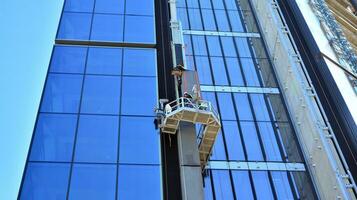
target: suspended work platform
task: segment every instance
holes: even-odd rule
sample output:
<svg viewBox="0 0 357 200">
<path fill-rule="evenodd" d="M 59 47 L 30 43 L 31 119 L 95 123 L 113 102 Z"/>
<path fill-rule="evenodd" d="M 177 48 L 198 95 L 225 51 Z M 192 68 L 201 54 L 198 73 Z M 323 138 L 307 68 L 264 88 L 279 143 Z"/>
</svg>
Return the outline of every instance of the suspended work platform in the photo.
<svg viewBox="0 0 357 200">
<path fill-rule="evenodd" d="M 210 101 L 200 100 L 194 101 L 190 98 L 181 97 L 171 102 L 166 104 L 164 110 L 164 116 L 161 123 L 160 127 L 163 132 L 171 134 L 175 134 L 179 127 L 180 121 L 190 122 L 196 124 L 200 124 L 202 125 L 198 134 L 199 153 L 200 161 L 203 170 L 206 165 L 217 135 L 221 126 L 219 117 L 218 113 L 214 110 L 212 105 Z"/>
</svg>

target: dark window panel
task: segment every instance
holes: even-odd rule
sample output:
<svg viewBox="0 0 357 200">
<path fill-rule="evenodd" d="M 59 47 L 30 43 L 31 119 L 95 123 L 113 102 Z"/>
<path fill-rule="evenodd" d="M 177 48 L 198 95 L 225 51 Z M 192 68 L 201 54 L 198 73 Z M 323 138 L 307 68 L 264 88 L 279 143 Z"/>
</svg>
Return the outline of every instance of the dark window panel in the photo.
<svg viewBox="0 0 357 200">
<path fill-rule="evenodd" d="M 41 105 L 41 112 L 54 112 L 73 113 L 77 113 L 79 108 L 80 95 L 81 91 L 83 75 L 59 74 L 49 74 L 47 80 L 45 89 L 44 94 Z"/>
<path fill-rule="evenodd" d="M 88 200 L 105 199 L 115 199 L 116 177 L 116 165 L 111 165 L 89 164 L 74 164 L 72 172 L 70 188 L 69 195 L 69 199 L 84 199 Z"/>
<path fill-rule="evenodd" d="M 259 79 L 257 73 L 253 59 L 249 58 L 240 58 L 241 63 L 243 70 L 247 85 L 248 86 L 255 86 L 259 87 L 260 85 Z"/>
<path fill-rule="evenodd" d="M 177 8 L 177 12 L 178 18 L 180 21 L 182 25 L 182 29 L 184 30 L 189 29 L 189 24 L 188 19 L 187 12 L 185 8 Z M 185 41 L 187 41 L 186 39 Z"/>
<path fill-rule="evenodd" d="M 243 86 L 245 85 L 243 79 L 241 72 L 239 63 L 237 58 L 225 58 L 227 68 L 230 79 L 231 85 L 234 86 Z"/>
<path fill-rule="evenodd" d="M 240 161 L 245 160 L 245 156 L 244 154 L 242 142 L 241 140 L 237 122 L 235 121 L 222 121 L 222 128 L 224 132 L 225 136 L 225 138 L 228 154 L 229 160 L 238 160 Z"/>
<path fill-rule="evenodd" d="M 262 140 L 264 147 L 267 161 L 282 161 L 281 155 L 280 152 L 278 145 L 271 122 L 258 122 L 258 126 Z"/>
<path fill-rule="evenodd" d="M 218 30 L 221 31 L 228 31 L 226 32 L 230 31 L 230 28 L 226 13 L 226 11 L 224 10 L 215 10 L 215 14 L 218 27 Z"/>
<path fill-rule="evenodd" d="M 121 117 L 120 139 L 119 160 L 120 163 L 143 164 L 160 164 L 160 160 L 159 155 L 160 151 L 159 142 L 159 135 L 154 126 L 153 122 L 154 118 L 148 117 Z"/>
<path fill-rule="evenodd" d="M 126 14 L 139 15 L 147 15 L 154 16 L 154 0 L 126 0 Z"/>
<path fill-rule="evenodd" d="M 294 199 L 290 185 L 286 172 L 278 172 L 272 171 L 274 172 L 271 172 L 273 182 L 278 199 L 294 200 L 292 199 Z"/>
<path fill-rule="evenodd" d="M 188 8 L 188 13 L 190 21 L 190 29 L 193 30 L 203 30 L 202 22 L 201 18 L 200 11 L 199 9 L 194 9 L 190 8 L 189 10 Z"/>
<path fill-rule="evenodd" d="M 187 7 L 190 8 L 199 8 L 199 5 L 198 0 L 186 0 L 187 2 Z"/>
<path fill-rule="evenodd" d="M 234 11 L 230 10 L 228 12 L 228 16 L 230 21 L 231 27 L 232 25 L 232 31 L 235 32 L 244 32 L 244 29 L 242 24 L 243 24 L 240 18 L 238 11 Z"/>
<path fill-rule="evenodd" d="M 210 57 L 211 62 L 211 66 L 213 73 L 216 86 L 217 85 L 229 85 L 226 73 L 224 61 L 222 57 Z"/>
<path fill-rule="evenodd" d="M 219 40 L 218 36 L 207 36 L 207 44 L 210 55 L 211 56 L 222 56 L 222 54 Z"/>
<path fill-rule="evenodd" d="M 250 94 L 251 99 L 253 107 L 255 114 L 256 120 L 259 121 L 270 121 L 270 118 L 267 106 L 265 102 L 264 95 L 265 94 Z"/>
<path fill-rule="evenodd" d="M 252 190 L 251 183 L 249 177 L 248 171 L 234 171 L 236 170 L 232 171 L 232 176 L 234 185 L 234 189 L 237 197 L 241 199 L 248 200 L 253 200 L 254 198 Z"/>
<path fill-rule="evenodd" d="M 70 13 L 64 12 L 62 15 L 61 22 L 60 24 L 57 38 L 60 39 L 64 39 L 83 40 L 89 40 L 91 22 L 92 14 L 82 13 Z"/>
<path fill-rule="evenodd" d="M 104 114 L 119 114 L 120 96 L 120 77 L 110 76 L 101 76 L 87 75 L 85 78 L 82 101 L 81 113 Z"/>
<path fill-rule="evenodd" d="M 155 37 L 155 31 L 154 18 L 149 16 L 130 16 L 126 15 L 125 18 L 125 27 L 124 40 L 125 42 L 134 43 L 147 43 L 154 44 L 156 40 Z"/>
<path fill-rule="evenodd" d="M 213 31 L 217 30 L 213 13 L 213 11 L 209 9 L 203 9 L 201 10 L 202 12 L 203 22 L 204 26 L 204 30 L 208 30 Z"/>
<path fill-rule="evenodd" d="M 124 1 L 126 0 L 96 0 L 95 11 L 96 13 L 100 13 L 117 14 L 124 14 Z"/>
<path fill-rule="evenodd" d="M 249 102 L 248 97 L 248 95 L 243 93 L 235 93 L 234 96 L 235 101 L 238 114 L 239 120 L 245 120 L 252 121 L 253 119 L 252 111 L 251 111 Z"/>
<path fill-rule="evenodd" d="M 122 94 L 122 101 L 121 110 L 123 115 L 139 115 L 154 116 L 154 109 L 157 105 L 157 86 L 155 77 L 123 77 Z"/>
<path fill-rule="evenodd" d="M 221 37 L 221 39 L 223 50 L 225 57 L 238 57 L 234 46 L 234 42 L 232 37 Z"/>
<path fill-rule="evenodd" d="M 251 171 L 252 175 L 255 189 L 255 192 L 257 196 L 257 199 L 263 199 L 267 200 L 269 199 L 273 200 L 274 198 L 272 193 L 271 186 L 269 181 L 268 174 L 266 171 Z"/>
<path fill-rule="evenodd" d="M 248 161 L 262 161 L 264 160 L 263 157 L 259 141 L 255 127 L 254 122 L 244 122 L 240 121 L 241 129 L 247 153 Z"/>
<path fill-rule="evenodd" d="M 91 40 L 98 41 L 108 41 L 119 42 L 123 41 L 123 35 L 124 17 L 121 15 L 99 14 L 94 14 L 93 23 L 92 27 Z"/>
<path fill-rule="evenodd" d="M 60 46 L 55 46 L 52 57 L 50 69 L 50 72 L 67 73 L 84 73 L 85 64 L 86 60 L 87 48 L 82 47 Z"/>
<path fill-rule="evenodd" d="M 214 188 L 216 200 L 229 200 L 234 199 L 231 185 L 231 181 L 229 175 L 229 171 L 227 170 L 212 170 L 212 173 Z"/>
<path fill-rule="evenodd" d="M 94 0 L 66 0 L 65 3 L 64 7 L 64 11 L 77 12 L 93 12 Z"/>
<path fill-rule="evenodd" d="M 119 165 L 118 176 L 118 199 L 151 199 L 155 200 L 157 199 L 161 199 L 161 195 L 160 166 L 149 166 L 127 165 Z"/>
<path fill-rule="evenodd" d="M 236 120 L 236 118 L 233 104 L 232 99 L 231 93 L 217 93 L 218 101 L 220 109 L 220 116 L 222 120 Z"/>
<path fill-rule="evenodd" d="M 195 56 L 196 64 L 197 71 L 200 84 L 207 85 L 213 85 L 211 74 L 210 67 L 208 59 L 208 57 L 200 56 Z"/>
<path fill-rule="evenodd" d="M 119 117 L 115 116 L 84 115 L 81 115 L 79 121 L 79 126 L 77 135 L 75 155 L 75 161 L 80 162 L 86 162 L 109 163 L 116 163 L 117 159 L 118 131 Z"/>
<path fill-rule="evenodd" d="M 123 66 L 123 75 L 148 76 L 156 76 L 156 54 L 154 49 L 132 49 L 126 48 L 128 49 L 124 49 Z"/>
<path fill-rule="evenodd" d="M 211 1 L 209 0 L 200 0 L 200 5 L 203 11 L 203 9 L 211 9 L 212 7 L 211 5 Z"/>
<path fill-rule="evenodd" d="M 33 163 L 29 162 L 28 164 L 20 197 L 21 200 L 37 200 L 60 199 L 66 199 L 68 183 L 70 164 L 50 163 Z"/>
<path fill-rule="evenodd" d="M 66 114 L 40 114 L 38 120 L 33 141 L 31 148 L 30 161 L 61 161 L 68 162 L 72 160 L 72 153 L 77 122 L 77 115 Z"/>
<path fill-rule="evenodd" d="M 192 35 L 192 40 L 194 52 L 195 55 L 207 56 L 208 55 L 207 52 L 207 48 L 206 43 L 204 37 L 205 36 L 200 36 Z"/>
<path fill-rule="evenodd" d="M 122 49 L 120 48 L 89 48 L 87 64 L 86 73 L 89 74 L 96 74 L 115 75 L 119 75 L 121 74 L 122 66 Z"/>
</svg>

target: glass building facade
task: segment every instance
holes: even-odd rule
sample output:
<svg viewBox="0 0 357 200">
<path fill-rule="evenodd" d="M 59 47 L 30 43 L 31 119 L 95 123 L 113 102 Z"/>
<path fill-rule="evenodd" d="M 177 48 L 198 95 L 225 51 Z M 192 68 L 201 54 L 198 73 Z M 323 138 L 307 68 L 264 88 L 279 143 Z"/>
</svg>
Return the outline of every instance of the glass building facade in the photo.
<svg viewBox="0 0 357 200">
<path fill-rule="evenodd" d="M 158 78 L 158 70 L 163 67 L 156 62 L 162 53 L 158 56 L 157 39 L 158 21 L 155 10 L 155 4 L 162 1 L 156 0 L 66 0 L 64 7 L 50 64 L 20 192 L 18 199 L 168 199 L 163 196 L 166 185 L 179 183 L 162 182 L 165 172 L 162 165 L 162 143 L 160 143 L 160 131 L 155 129 L 153 121 L 155 116 L 154 109 L 158 105 L 160 87 L 164 87 Z M 295 163 L 305 164 L 278 88 L 272 68 L 264 47 L 263 38 L 255 21 L 254 14 L 247 1 L 223 0 L 177 0 L 177 10 L 182 26 L 185 44 L 187 68 L 198 72 L 203 98 L 212 102 L 220 113 L 222 129 L 216 140 L 210 160 L 219 163 L 274 163 L 278 164 Z M 208 167 L 203 178 L 205 199 L 287 199 L 314 198 L 310 179 L 306 170 L 297 171 L 284 169 L 261 169 L 218 169 Z"/>
</svg>

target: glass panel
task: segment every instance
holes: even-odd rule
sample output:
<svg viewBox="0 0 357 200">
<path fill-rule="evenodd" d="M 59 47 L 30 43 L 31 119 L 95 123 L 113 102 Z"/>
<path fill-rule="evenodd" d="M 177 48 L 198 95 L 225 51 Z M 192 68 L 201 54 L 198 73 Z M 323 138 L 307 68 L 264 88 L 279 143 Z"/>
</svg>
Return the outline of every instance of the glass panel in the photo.
<svg viewBox="0 0 357 200">
<path fill-rule="evenodd" d="M 281 155 L 274 132 L 271 122 L 258 122 L 259 131 L 261 136 L 265 151 L 267 161 L 282 161 Z"/>
<path fill-rule="evenodd" d="M 264 171 L 252 171 L 252 176 L 255 188 L 255 192 L 257 196 L 257 199 L 267 200 L 268 199 L 274 199 L 271 188 L 268 176 L 268 173 Z"/>
<path fill-rule="evenodd" d="M 63 12 L 62 16 L 59 29 L 57 38 L 62 39 L 88 40 L 89 39 L 90 31 L 91 20 L 92 16 L 91 14 L 81 13 L 71 13 Z"/>
<path fill-rule="evenodd" d="M 27 168 L 22 190 L 21 191 L 20 199 L 25 200 L 37 200 L 60 199 L 66 199 L 67 190 L 70 164 L 50 163 L 33 163 L 29 162 Z"/>
<path fill-rule="evenodd" d="M 127 165 L 119 165 L 118 178 L 118 199 L 150 199 L 157 200 L 162 199 L 161 193 L 160 168 L 159 166 L 149 166 Z"/>
<path fill-rule="evenodd" d="M 111 114 L 119 114 L 120 96 L 120 77 L 108 76 L 97 76 L 89 75 L 85 77 L 81 109 L 81 113 L 90 113 Z"/>
<path fill-rule="evenodd" d="M 186 0 L 187 2 L 187 6 L 190 8 L 199 8 L 198 1 L 199 0 Z"/>
<path fill-rule="evenodd" d="M 155 50 L 151 49 L 132 49 L 126 48 L 128 49 L 124 49 L 124 54 L 123 75 L 148 76 L 156 76 L 156 55 Z"/>
<path fill-rule="evenodd" d="M 253 60 L 250 58 L 240 58 L 241 63 L 243 70 L 247 85 L 248 86 L 260 86 L 260 84 L 255 67 Z"/>
<path fill-rule="evenodd" d="M 126 14 L 141 15 L 148 15 L 153 16 L 154 14 L 154 0 L 144 0 L 146 1 L 140 0 L 126 0 Z"/>
<path fill-rule="evenodd" d="M 194 52 L 195 55 L 198 55 L 207 56 L 207 48 L 206 43 L 204 37 L 205 36 L 200 36 L 192 35 L 192 40 Z"/>
<path fill-rule="evenodd" d="M 232 99 L 232 97 L 230 93 L 217 93 L 218 100 L 220 111 L 221 119 L 224 120 L 236 120 L 236 118 L 233 104 Z"/>
<path fill-rule="evenodd" d="M 125 28 L 124 41 L 128 42 L 139 43 L 155 43 L 155 32 L 154 19 L 153 17 L 145 16 L 130 16 L 126 15 L 125 18 Z M 129 1 L 126 2 L 132 2 L 131 0 Z M 141 2 L 137 4 L 142 4 Z"/>
<path fill-rule="evenodd" d="M 292 200 L 294 199 L 290 185 L 286 172 L 278 172 L 272 171 L 271 173 L 273 182 L 278 199 L 287 200 Z"/>
<path fill-rule="evenodd" d="M 126 0 L 96 0 L 95 11 L 97 13 L 101 13 L 118 14 L 124 14 L 124 1 Z"/>
<path fill-rule="evenodd" d="M 245 156 L 244 154 L 242 142 L 240 136 L 239 129 L 238 131 L 238 126 L 236 121 L 222 121 L 223 128 L 222 126 L 222 128 L 224 132 L 225 138 L 228 154 L 229 160 L 245 160 Z"/>
<path fill-rule="evenodd" d="M 213 196 L 211 180 L 212 174 L 211 176 L 211 171 L 207 171 L 207 173 L 203 178 L 204 186 L 203 190 L 204 188 L 204 200 L 213 200 Z"/>
<path fill-rule="evenodd" d="M 248 172 L 246 171 L 232 171 L 232 176 L 234 185 L 234 189 L 237 197 L 240 199 L 248 200 L 252 199 L 253 200 L 254 198 Z"/>
<path fill-rule="evenodd" d="M 118 48 L 89 48 L 88 56 L 86 73 L 89 74 L 100 74 L 115 75 L 119 75 L 121 74 L 122 66 L 122 49 Z"/>
<path fill-rule="evenodd" d="M 148 164 L 159 164 L 160 162 L 159 154 L 160 150 L 159 145 L 159 135 L 153 124 L 154 119 L 150 117 L 121 117 L 120 139 L 119 156 L 119 163 Z"/>
<path fill-rule="evenodd" d="M 123 115 L 141 115 L 152 116 L 155 114 L 153 109 L 157 106 L 157 96 L 156 77 L 123 77 L 122 82 L 123 80 L 122 93 L 122 101 L 121 110 Z"/>
<path fill-rule="evenodd" d="M 246 38 L 238 37 L 233 38 L 235 39 L 236 45 L 238 49 L 239 56 L 242 57 L 250 58 L 252 57 L 249 46 L 248 41 Z"/>
<path fill-rule="evenodd" d="M 211 160 L 225 160 L 227 159 L 226 155 L 226 151 L 224 146 L 223 135 L 222 137 L 222 132 L 220 131 L 217 136 L 213 147 L 212 152 Z"/>
<path fill-rule="evenodd" d="M 268 110 L 265 102 L 264 95 L 262 94 L 250 94 L 251 99 L 254 111 L 255 112 L 255 116 L 257 121 L 270 121 L 270 118 Z"/>
<path fill-rule="evenodd" d="M 230 11 L 232 10 L 228 11 L 228 15 L 230 22 L 230 23 L 232 27 L 232 31 L 237 32 L 244 32 L 244 29 L 242 25 L 238 11 Z"/>
<path fill-rule="evenodd" d="M 222 55 L 219 39 L 217 36 L 207 36 L 207 41 L 208 49 L 211 57 L 212 56 L 222 56 Z"/>
<path fill-rule="evenodd" d="M 212 70 L 213 72 L 215 83 L 215 85 L 229 85 L 228 82 L 225 68 L 224 61 L 222 57 L 210 57 Z"/>
<path fill-rule="evenodd" d="M 224 6 L 223 0 L 216 0 L 212 1 L 214 9 L 225 9 Z"/>
<path fill-rule="evenodd" d="M 81 91 L 83 75 L 57 74 L 49 74 L 47 78 L 45 89 L 41 105 L 41 112 L 56 112 L 73 113 L 77 113 L 78 111 Z"/>
<path fill-rule="evenodd" d="M 123 16 L 119 15 L 99 14 L 95 14 L 93 20 L 92 31 L 91 36 L 91 40 L 104 41 L 113 41 L 118 42 L 123 41 Z"/>
<path fill-rule="evenodd" d="M 248 120 L 252 121 L 253 120 L 253 116 L 251 111 L 249 102 L 247 94 L 237 93 L 235 93 L 234 96 L 235 101 L 238 114 L 239 120 Z"/>
<path fill-rule="evenodd" d="M 203 21 L 204 25 L 204 29 L 206 30 L 210 30 L 212 31 L 217 30 L 214 17 L 213 12 L 212 10 L 205 9 L 201 10 L 202 12 Z"/>
<path fill-rule="evenodd" d="M 85 64 L 86 60 L 87 48 L 82 47 L 60 46 L 55 46 L 52 57 L 50 69 L 50 72 L 67 73 L 82 73 L 84 72 Z"/>
<path fill-rule="evenodd" d="M 230 28 L 226 13 L 226 11 L 224 10 L 215 10 L 215 14 L 217 22 L 220 22 L 216 24 L 218 24 L 218 30 L 221 31 L 230 31 Z"/>
<path fill-rule="evenodd" d="M 200 4 L 202 9 L 208 9 L 212 8 L 211 5 L 211 1 L 209 0 L 200 0 Z"/>
<path fill-rule="evenodd" d="M 93 10 L 94 0 L 66 0 L 65 2 L 64 11 L 77 12 L 93 12 Z"/>
<path fill-rule="evenodd" d="M 234 46 L 234 42 L 232 37 L 221 37 L 222 44 L 223 50 L 225 57 L 237 57 L 237 54 Z"/>
<path fill-rule="evenodd" d="M 116 165 L 111 165 L 89 164 L 74 164 L 73 168 L 71 181 L 69 195 L 69 199 L 84 199 L 88 200 L 107 199 L 115 199 L 116 175 Z"/>
<path fill-rule="evenodd" d="M 86 115 L 85 115 L 80 116 L 76 145 L 75 160 L 81 162 L 113 163 L 116 163 L 117 157 L 118 129 L 119 117 L 113 116 Z"/>
<path fill-rule="evenodd" d="M 188 9 L 188 13 L 190 21 L 190 26 L 191 28 L 189 29 L 194 30 L 203 30 L 202 22 L 201 19 L 200 10 L 198 9 Z"/>
<path fill-rule="evenodd" d="M 234 86 L 244 86 L 244 83 L 240 68 L 240 66 L 237 58 L 225 58 L 227 68 L 230 79 L 231 85 Z"/>
<path fill-rule="evenodd" d="M 241 128 L 242 133 L 246 149 L 247 153 L 248 160 L 251 161 L 263 161 L 263 157 L 259 141 L 255 127 L 254 122 L 240 122 Z"/>
<path fill-rule="evenodd" d="M 213 85 L 212 80 L 211 74 L 210 67 L 208 59 L 208 57 L 199 56 L 195 56 L 196 64 L 196 66 L 200 83 L 201 84 L 209 85 Z"/>
<path fill-rule="evenodd" d="M 228 9 L 237 10 L 237 4 L 235 0 L 224 0 L 225 2 L 226 8 Z"/>
<path fill-rule="evenodd" d="M 227 170 L 212 170 L 212 174 L 214 187 L 215 195 L 216 199 L 218 200 L 222 199 L 223 200 L 227 200 L 234 199 L 231 185 L 231 181 L 229 175 L 229 171 Z"/>
<path fill-rule="evenodd" d="M 72 154 L 74 139 L 75 132 L 77 123 L 77 115 L 73 115 L 53 114 L 40 114 L 39 116 L 35 133 L 31 149 L 30 160 L 35 161 L 72 161 Z"/>
<path fill-rule="evenodd" d="M 189 29 L 189 26 L 187 13 L 185 8 L 177 8 L 178 19 L 180 20 L 182 25 L 182 29 L 187 30 L 185 29 Z M 185 41 L 187 41 L 186 39 Z"/>
</svg>

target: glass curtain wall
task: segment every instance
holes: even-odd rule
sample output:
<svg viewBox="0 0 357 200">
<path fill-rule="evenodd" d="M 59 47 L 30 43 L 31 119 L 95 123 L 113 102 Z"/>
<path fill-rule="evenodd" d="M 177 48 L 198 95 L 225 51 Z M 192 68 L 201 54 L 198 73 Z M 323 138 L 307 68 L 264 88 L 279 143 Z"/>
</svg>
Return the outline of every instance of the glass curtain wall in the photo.
<svg viewBox="0 0 357 200">
<path fill-rule="evenodd" d="M 153 125 L 154 114 L 153 110 L 157 103 L 157 74 L 156 53 L 155 47 L 154 0 L 66 0 L 64 6 L 56 40 L 57 45 L 54 47 L 31 145 L 19 198 L 25 200 L 60 199 L 162 199 L 159 133 Z M 97 41 L 102 42 L 101 46 L 91 46 Z M 90 45 L 80 45 L 84 42 Z"/>
<path fill-rule="evenodd" d="M 222 123 L 221 133 L 217 137 L 210 161 L 263 162 L 275 162 L 279 163 L 296 162 L 304 163 L 302 158 L 287 116 L 280 94 L 245 91 L 244 88 L 278 88 L 258 29 L 252 11 L 246 2 L 243 8 L 240 1 L 232 0 L 178 0 L 177 5 L 178 17 L 182 24 L 186 53 L 187 67 L 191 70 L 197 70 L 201 87 L 203 98 L 212 102 L 219 111 Z M 305 193 L 312 193 L 306 172 L 298 172 L 258 170 L 251 170 L 209 169 L 204 178 L 204 187 L 205 199 L 291 199 L 304 198 Z M 236 92 L 221 91 L 215 87 L 211 87 L 212 91 L 205 91 L 202 86 L 220 86 L 239 87 L 244 90 Z"/>
</svg>

